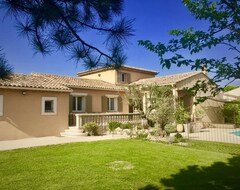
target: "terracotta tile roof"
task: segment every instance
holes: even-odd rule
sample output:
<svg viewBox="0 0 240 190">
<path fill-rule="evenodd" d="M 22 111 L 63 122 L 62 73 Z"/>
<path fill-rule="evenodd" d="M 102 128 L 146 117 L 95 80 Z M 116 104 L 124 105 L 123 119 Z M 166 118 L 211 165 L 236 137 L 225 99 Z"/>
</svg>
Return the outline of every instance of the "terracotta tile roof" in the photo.
<svg viewBox="0 0 240 190">
<path fill-rule="evenodd" d="M 122 86 L 120 86 L 103 81 L 99 80 L 91 79 L 83 79 L 74 77 L 64 76 L 55 75 L 38 73 L 32 73 L 31 75 L 19 74 L 15 74 L 11 75 L 10 79 L 4 80 L 0 80 L 0 87 L 23 88 L 44 89 L 48 90 L 65 91 L 71 91 L 71 88 L 88 88 L 95 89 L 124 91 L 126 89 Z"/>
<path fill-rule="evenodd" d="M 26 88 L 43 89 L 53 90 L 66 91 L 70 91 L 71 89 L 59 83 L 54 82 L 54 81 L 42 76 L 29 75 L 19 74 L 14 74 L 9 78 L 11 79 L 3 80 L 0 79 L 0 88 L 3 87 L 22 88 Z"/>
<path fill-rule="evenodd" d="M 67 87 L 72 88 L 86 88 L 97 89 L 110 90 L 114 90 L 123 91 L 126 89 L 122 86 L 120 86 L 110 83 L 101 80 L 93 79 L 84 79 L 77 77 L 62 76 L 49 74 L 36 73 L 32 73 L 33 76 L 40 76 L 45 78 L 49 80 L 51 80 L 55 83 L 60 84 Z"/>
<path fill-rule="evenodd" d="M 174 84 L 178 82 L 182 81 L 190 77 L 192 77 L 198 74 L 202 73 L 202 71 L 194 71 L 196 72 L 191 72 L 179 74 L 165 76 L 157 77 L 153 78 L 141 79 L 135 82 L 134 82 L 130 84 L 141 85 L 150 85 L 154 84 L 159 85 L 167 85 Z"/>
</svg>

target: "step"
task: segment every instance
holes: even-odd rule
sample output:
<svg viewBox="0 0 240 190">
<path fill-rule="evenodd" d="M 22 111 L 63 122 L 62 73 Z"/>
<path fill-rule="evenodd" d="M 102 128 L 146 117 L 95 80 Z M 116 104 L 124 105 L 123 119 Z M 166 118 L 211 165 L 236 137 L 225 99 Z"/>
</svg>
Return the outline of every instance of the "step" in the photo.
<svg viewBox="0 0 240 190">
<path fill-rule="evenodd" d="M 78 127 L 70 127 L 65 130 L 74 131 L 79 131 L 79 130 L 83 131 L 83 129 L 79 129 Z"/>
<path fill-rule="evenodd" d="M 86 136 L 86 133 L 83 133 L 83 129 L 80 129 L 76 127 L 70 127 L 67 129 L 65 129 L 65 131 L 60 133 L 61 136 L 66 136 L 64 137 L 68 136 L 70 137 L 79 136 Z"/>
<path fill-rule="evenodd" d="M 67 137 L 76 137 L 83 136 L 87 136 L 87 134 L 85 133 L 71 133 L 67 132 L 63 132 L 59 134 L 62 136 Z"/>
</svg>

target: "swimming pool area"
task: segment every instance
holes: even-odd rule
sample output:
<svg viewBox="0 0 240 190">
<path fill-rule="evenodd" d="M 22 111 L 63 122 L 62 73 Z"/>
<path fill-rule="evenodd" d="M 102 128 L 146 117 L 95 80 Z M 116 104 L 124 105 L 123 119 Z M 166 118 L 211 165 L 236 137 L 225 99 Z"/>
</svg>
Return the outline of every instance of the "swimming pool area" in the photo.
<svg viewBox="0 0 240 190">
<path fill-rule="evenodd" d="M 240 131 L 234 131 L 236 132 L 232 132 L 230 133 L 236 136 L 240 136 Z"/>
</svg>

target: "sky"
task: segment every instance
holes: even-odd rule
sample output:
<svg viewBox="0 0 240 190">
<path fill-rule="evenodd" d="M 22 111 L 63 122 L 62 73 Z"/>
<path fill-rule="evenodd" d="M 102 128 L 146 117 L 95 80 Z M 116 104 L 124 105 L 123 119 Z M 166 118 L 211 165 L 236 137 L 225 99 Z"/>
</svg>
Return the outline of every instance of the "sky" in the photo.
<svg viewBox="0 0 240 190">
<path fill-rule="evenodd" d="M 138 45 L 138 40 L 150 40 L 155 43 L 160 42 L 166 42 L 172 38 L 168 33 L 169 30 L 178 28 L 179 29 L 188 29 L 189 27 L 193 27 L 197 29 L 205 29 L 208 23 L 201 21 L 196 21 L 185 6 L 182 4 L 181 0 L 125 0 L 123 15 L 130 19 L 134 19 L 133 28 L 135 29 L 134 36 L 129 39 L 129 43 L 127 47 L 125 47 L 125 52 L 128 58 L 126 64 L 131 66 L 154 70 L 159 72 L 158 76 L 162 76 L 191 71 L 189 67 L 171 67 L 171 69 L 161 68 L 157 55 L 148 51 L 143 47 Z M 40 54 L 36 54 L 29 43 L 26 38 L 19 37 L 16 31 L 15 22 L 9 17 L 4 17 L 5 11 L 0 8 L 0 45 L 3 49 L 9 64 L 13 65 L 15 73 L 29 74 L 32 72 L 38 72 L 71 76 L 76 76 L 77 72 L 85 70 L 82 63 L 75 64 L 77 63 L 71 59 L 63 52 L 55 52 L 50 55 L 44 56 Z M 219 48 L 214 51 L 205 51 L 200 53 L 206 57 L 214 56 L 215 57 L 220 57 L 224 54 L 226 54 L 226 49 L 222 48 Z M 102 42 L 98 39 L 102 36 L 91 36 L 91 33 L 87 34 L 84 34 L 85 38 L 98 47 L 102 47 Z"/>
</svg>

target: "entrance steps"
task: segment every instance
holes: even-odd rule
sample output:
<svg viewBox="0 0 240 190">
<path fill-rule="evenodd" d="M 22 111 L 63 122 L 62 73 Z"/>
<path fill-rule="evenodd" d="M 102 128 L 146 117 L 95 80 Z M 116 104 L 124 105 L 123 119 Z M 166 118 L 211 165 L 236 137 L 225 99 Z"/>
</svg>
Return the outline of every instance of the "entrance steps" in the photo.
<svg viewBox="0 0 240 190">
<path fill-rule="evenodd" d="M 86 136 L 86 133 L 83 132 L 83 129 L 80 129 L 75 126 L 72 126 L 67 129 L 65 129 L 65 131 L 59 134 L 62 136 L 65 137 L 75 137 L 82 136 Z"/>
</svg>

